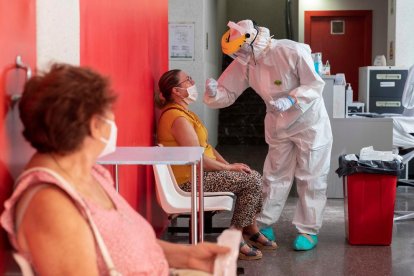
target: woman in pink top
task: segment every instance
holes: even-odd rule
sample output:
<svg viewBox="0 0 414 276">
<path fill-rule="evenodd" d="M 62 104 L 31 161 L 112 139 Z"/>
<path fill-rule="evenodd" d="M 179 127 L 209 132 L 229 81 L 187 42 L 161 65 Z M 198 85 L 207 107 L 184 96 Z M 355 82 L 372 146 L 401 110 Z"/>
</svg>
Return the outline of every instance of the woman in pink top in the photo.
<svg viewBox="0 0 414 276">
<path fill-rule="evenodd" d="M 65 65 L 54 65 L 48 74 L 32 78 L 27 84 L 19 105 L 20 116 L 24 126 L 23 135 L 37 151 L 32 157 L 17 182 L 17 186 L 12 196 L 5 204 L 6 209 L 1 218 L 1 223 L 8 233 L 13 246 L 31 265 L 39 275 L 109 275 L 108 265 L 91 229 L 86 214 L 90 214 L 102 237 L 116 270 L 124 275 L 167 275 L 169 267 L 194 269 L 211 272 L 216 254 L 228 252 L 228 248 L 206 243 L 195 246 L 179 245 L 157 240 L 151 226 L 114 191 L 111 176 L 103 167 L 96 165 L 96 159 L 115 150 L 117 132 L 112 107 L 116 97 L 109 88 L 107 80 L 89 69 Z"/>
</svg>

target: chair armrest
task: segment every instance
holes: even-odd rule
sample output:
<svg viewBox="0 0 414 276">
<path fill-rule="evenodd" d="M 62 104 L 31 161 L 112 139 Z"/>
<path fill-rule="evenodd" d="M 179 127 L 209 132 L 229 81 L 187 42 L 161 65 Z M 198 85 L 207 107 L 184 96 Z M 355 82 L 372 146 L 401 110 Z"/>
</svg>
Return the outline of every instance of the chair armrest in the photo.
<svg viewBox="0 0 414 276">
<path fill-rule="evenodd" d="M 235 197 L 235 194 L 231 192 L 204 192 L 204 196 L 206 197 L 215 196 L 229 196 L 233 198 Z"/>
<path fill-rule="evenodd" d="M 230 192 L 204 192 L 204 197 L 221 196 L 229 196 L 233 198 L 235 198 L 236 197 L 234 193 Z M 190 197 L 191 196 L 191 192 L 188 192 L 181 190 L 181 192 L 180 192 L 182 195 Z"/>
</svg>

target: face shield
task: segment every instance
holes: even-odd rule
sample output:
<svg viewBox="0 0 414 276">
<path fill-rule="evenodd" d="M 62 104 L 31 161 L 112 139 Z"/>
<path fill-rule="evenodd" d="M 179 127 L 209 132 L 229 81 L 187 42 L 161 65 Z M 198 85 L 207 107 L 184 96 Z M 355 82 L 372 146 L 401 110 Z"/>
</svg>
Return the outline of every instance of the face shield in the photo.
<svg viewBox="0 0 414 276">
<path fill-rule="evenodd" d="M 254 24 L 252 20 L 244 20 L 237 23 L 237 24 L 231 21 L 226 25 L 230 28 L 222 37 L 221 44 L 223 53 L 224 53 L 237 60 L 243 64 L 247 64 L 252 56 L 254 58 L 258 58 L 263 50 L 268 46 L 271 39 L 270 34 L 268 28 L 260 27 Z"/>
<path fill-rule="evenodd" d="M 237 24 L 231 21 L 226 25 L 231 29 L 227 30 L 222 37 L 221 44 L 223 53 L 232 56 L 241 49 L 248 50 L 248 46 L 252 44 L 257 35 L 258 31 L 253 24 L 252 20 L 244 20 L 237 23 Z"/>
</svg>

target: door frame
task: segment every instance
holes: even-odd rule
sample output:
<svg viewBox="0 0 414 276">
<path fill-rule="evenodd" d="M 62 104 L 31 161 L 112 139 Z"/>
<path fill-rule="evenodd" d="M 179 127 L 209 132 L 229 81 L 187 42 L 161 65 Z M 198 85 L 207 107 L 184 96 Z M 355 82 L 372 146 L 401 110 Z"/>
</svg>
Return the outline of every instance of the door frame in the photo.
<svg viewBox="0 0 414 276">
<path fill-rule="evenodd" d="M 372 10 L 330 10 L 328 11 L 305 11 L 304 17 L 305 21 L 304 36 L 306 44 L 310 45 L 311 35 L 311 25 L 312 17 L 347 17 L 345 16 L 354 17 L 362 17 L 364 20 L 363 27 L 370 35 L 364 37 L 363 43 L 364 47 L 363 52 L 364 59 L 364 63 L 368 65 L 371 64 L 372 46 Z"/>
</svg>

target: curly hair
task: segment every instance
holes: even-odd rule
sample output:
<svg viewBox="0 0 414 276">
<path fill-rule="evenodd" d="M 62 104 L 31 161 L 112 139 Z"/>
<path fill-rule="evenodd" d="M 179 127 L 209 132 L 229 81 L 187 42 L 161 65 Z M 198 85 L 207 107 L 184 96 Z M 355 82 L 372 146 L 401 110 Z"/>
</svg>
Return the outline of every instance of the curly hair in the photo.
<svg viewBox="0 0 414 276">
<path fill-rule="evenodd" d="M 74 66 L 66 64 L 54 64 L 48 73 L 31 78 L 25 85 L 24 91 L 19 106 L 20 117 L 24 127 L 23 134 L 25 138 L 38 152 L 45 153 L 53 153 L 66 154 L 79 149 L 85 137 L 90 134 L 90 121 L 93 115 L 103 115 L 112 105 L 116 100 L 116 96 L 110 88 L 108 79 L 87 68 Z"/>
</svg>

